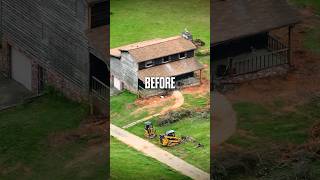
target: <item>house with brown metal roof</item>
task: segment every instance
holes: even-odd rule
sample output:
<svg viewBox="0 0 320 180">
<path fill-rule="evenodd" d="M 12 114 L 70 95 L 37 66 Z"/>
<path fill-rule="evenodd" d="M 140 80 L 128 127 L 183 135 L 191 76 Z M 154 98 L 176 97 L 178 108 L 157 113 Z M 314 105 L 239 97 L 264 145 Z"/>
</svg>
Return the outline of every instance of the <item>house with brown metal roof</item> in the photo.
<svg viewBox="0 0 320 180">
<path fill-rule="evenodd" d="M 203 68 L 203 65 L 199 63 L 195 57 L 195 51 L 197 48 L 192 41 L 185 36 L 177 36 L 161 39 L 160 38 L 136 43 L 116 48 L 110 50 L 110 60 L 111 86 L 119 90 L 126 89 L 134 93 L 136 93 L 142 96 L 147 96 L 159 94 L 165 92 L 165 90 L 149 90 L 145 89 L 145 77 L 175 77 L 176 83 L 179 87 L 183 87 L 193 85 L 197 85 L 201 83 L 201 72 Z"/>
<path fill-rule="evenodd" d="M 211 50 L 213 53 L 213 59 L 212 68 L 214 72 L 212 75 L 214 79 L 225 79 L 237 77 L 244 75 L 253 74 L 277 67 L 290 67 L 292 64 L 292 33 L 294 25 L 299 22 L 298 13 L 284 0 L 261 0 L 257 1 L 251 0 L 213 0 L 213 4 L 211 14 L 212 18 L 211 41 Z M 280 29 L 287 34 L 279 36 L 273 32 Z M 263 75 L 267 73 L 259 73 Z"/>
</svg>

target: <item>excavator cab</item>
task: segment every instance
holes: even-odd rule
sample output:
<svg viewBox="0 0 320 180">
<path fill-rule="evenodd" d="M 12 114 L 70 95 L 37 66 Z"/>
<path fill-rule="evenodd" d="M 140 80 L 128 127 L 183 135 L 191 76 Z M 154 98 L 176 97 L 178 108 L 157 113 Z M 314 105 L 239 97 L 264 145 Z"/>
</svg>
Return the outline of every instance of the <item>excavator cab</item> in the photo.
<svg viewBox="0 0 320 180">
<path fill-rule="evenodd" d="M 144 129 L 145 131 L 144 135 L 145 135 L 146 138 L 148 138 L 152 139 L 156 137 L 155 129 L 153 127 L 152 122 L 148 121 L 144 123 L 145 125 Z"/>
<path fill-rule="evenodd" d="M 177 137 L 176 138 L 175 132 L 174 130 L 171 130 L 167 131 L 164 135 L 160 135 L 160 142 L 162 145 L 163 146 L 167 146 L 169 147 L 174 146 L 181 143 L 181 139 Z"/>
</svg>

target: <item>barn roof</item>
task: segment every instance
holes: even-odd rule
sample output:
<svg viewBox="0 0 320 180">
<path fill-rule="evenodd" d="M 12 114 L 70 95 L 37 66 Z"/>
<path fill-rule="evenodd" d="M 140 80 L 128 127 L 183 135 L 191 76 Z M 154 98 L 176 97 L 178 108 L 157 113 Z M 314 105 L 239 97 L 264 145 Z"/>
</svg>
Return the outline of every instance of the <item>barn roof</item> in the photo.
<svg viewBox="0 0 320 180">
<path fill-rule="evenodd" d="M 185 59 L 172 62 L 156 66 L 138 71 L 138 75 L 140 80 L 145 81 L 145 77 L 169 77 L 181 75 L 187 73 L 192 72 L 203 69 L 203 65 L 198 62 L 195 58 L 187 58 L 189 59 Z"/>
<path fill-rule="evenodd" d="M 295 10 L 291 8 L 285 0 L 213 0 L 211 13 L 212 19 L 212 30 L 211 43 L 215 44 L 226 41 L 250 35 L 268 31 L 279 28 L 294 24 L 299 22 L 298 14 Z"/>
<path fill-rule="evenodd" d="M 137 62 L 141 62 L 166 56 L 183 52 L 196 49 L 196 47 L 191 41 L 186 39 L 181 36 L 176 36 L 172 37 L 163 39 L 155 39 L 141 42 L 124 46 L 112 49 L 110 51 L 111 56 L 118 57 L 119 59 L 121 55 L 121 51 L 129 52 L 134 58 Z"/>
</svg>

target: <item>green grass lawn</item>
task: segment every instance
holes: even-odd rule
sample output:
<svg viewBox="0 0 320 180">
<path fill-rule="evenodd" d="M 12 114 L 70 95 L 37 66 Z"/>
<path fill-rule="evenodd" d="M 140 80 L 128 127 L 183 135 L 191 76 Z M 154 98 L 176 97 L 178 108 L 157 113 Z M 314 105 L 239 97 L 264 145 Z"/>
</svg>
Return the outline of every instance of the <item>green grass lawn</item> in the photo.
<svg viewBox="0 0 320 180">
<path fill-rule="evenodd" d="M 210 56 L 197 56 L 197 58 L 199 61 L 201 63 L 206 66 L 206 67 L 203 72 L 204 73 L 204 77 L 208 80 L 210 80 Z"/>
<path fill-rule="evenodd" d="M 263 157 L 268 157 L 267 152 L 273 152 L 273 156 L 272 161 L 277 161 L 285 151 L 284 150 L 288 145 L 295 146 L 300 146 L 309 141 L 311 127 L 320 120 L 320 98 L 314 98 L 308 103 L 296 107 L 295 111 L 289 112 L 282 109 L 288 105 L 279 100 L 270 105 L 264 105 L 247 102 L 234 102 L 234 108 L 237 113 L 238 119 L 238 130 L 225 144 L 231 145 L 242 152 L 254 152 L 254 154 L 259 154 Z M 272 179 L 275 177 L 280 177 L 294 174 L 296 170 L 293 168 L 297 165 L 289 166 L 283 166 L 273 165 L 273 169 L 263 179 Z M 310 161 L 308 164 L 312 170 L 315 178 L 320 176 L 320 164 L 316 161 Z M 241 174 L 236 174 L 233 179 L 254 179 L 255 175 Z M 282 152 L 275 149 L 282 147 Z M 231 176 L 235 170 L 229 172 Z M 249 155 L 244 156 L 250 159 Z M 245 163 L 245 159 L 243 162 L 236 162 L 239 163 Z"/>
<path fill-rule="evenodd" d="M 316 13 L 320 13 L 320 1 L 318 0 L 290 0 L 292 3 L 300 7 L 312 7 L 318 12 Z"/>
<path fill-rule="evenodd" d="M 138 96 L 127 91 L 125 91 L 117 95 L 110 98 L 110 110 L 111 108 L 110 115 L 111 113 L 110 119 L 113 124 L 118 126 L 121 127 L 130 123 L 136 121 L 145 117 L 149 115 L 149 112 L 143 111 L 133 115 L 131 113 L 138 109 L 137 105 L 135 105 L 135 100 L 137 100 Z"/>
<path fill-rule="evenodd" d="M 179 35 L 183 32 L 186 27 L 193 35 L 195 38 L 199 38 L 206 42 L 206 48 L 208 48 L 210 44 L 210 0 L 192 0 L 188 1 L 182 0 L 163 0 L 159 1 L 149 0 L 111 0 L 110 3 L 111 7 L 110 38 L 110 44 L 112 48 L 131 43 L 157 38 L 162 38 Z"/>
<path fill-rule="evenodd" d="M 257 138 L 261 141 L 271 141 L 277 143 L 287 143 L 300 144 L 305 142 L 309 136 L 309 132 L 310 128 L 320 117 L 320 107 L 317 101 L 313 101 L 308 104 L 301 106 L 297 107 L 297 111 L 293 112 L 286 112 L 273 109 L 272 110 L 269 108 L 259 104 L 255 104 L 247 102 L 239 102 L 234 104 L 234 108 L 238 115 L 238 127 L 243 130 L 247 131 L 252 136 Z M 239 137 L 243 141 L 247 138 Z M 245 147 L 249 144 L 244 144 Z M 255 143 L 251 144 L 255 146 Z"/>
<path fill-rule="evenodd" d="M 191 117 L 180 120 L 179 122 L 162 127 L 156 127 L 158 133 L 163 133 L 167 130 L 172 129 L 176 130 L 178 136 L 191 136 L 204 145 L 204 148 L 195 148 L 195 145 L 191 143 L 187 143 L 174 147 L 164 149 L 168 151 L 192 164 L 193 164 L 206 171 L 209 172 L 210 158 L 210 123 L 209 119 L 202 118 L 196 117 Z M 138 118 L 139 117 L 130 115 L 130 112 L 133 112 L 138 107 L 135 107 L 134 102 L 137 96 L 125 91 L 119 95 L 111 97 L 111 122 L 120 127 L 140 119 Z M 209 94 L 206 96 L 184 94 L 185 99 L 185 103 L 182 108 L 197 109 L 206 107 L 208 103 L 208 98 Z M 137 136 L 144 137 L 144 124 L 140 123 L 128 129 L 131 132 L 137 135 Z M 152 141 L 152 142 L 160 146 L 158 138 Z M 141 114 L 140 120 L 141 118 L 145 117 Z M 151 120 L 155 123 L 156 119 Z M 113 142 L 111 146 L 112 149 Z"/>
<path fill-rule="evenodd" d="M 156 160 L 146 156 L 140 153 L 132 148 L 125 145 L 113 138 L 111 138 L 111 152 L 110 156 L 111 168 L 110 166 L 111 172 L 111 179 L 120 180 L 126 179 L 131 180 L 141 179 L 144 177 L 147 179 L 156 180 L 161 179 L 165 180 L 174 179 L 190 179 L 184 176 L 177 172 L 173 170 L 169 167 L 161 163 Z"/>
<path fill-rule="evenodd" d="M 91 157 L 86 163 L 81 162 L 68 166 L 66 165 L 78 158 L 88 150 L 88 146 L 87 141 L 81 138 L 69 141 L 65 143 L 59 141 L 53 144 L 48 142 L 50 135 L 58 133 L 66 133 L 72 130 L 77 129 L 88 113 L 88 107 L 69 101 L 62 97 L 55 95 L 46 95 L 33 101 L 33 102 L 0 112 L 0 179 L 107 179 L 107 161 L 96 154 Z"/>
<path fill-rule="evenodd" d="M 305 47 L 315 53 L 320 54 L 320 27 L 318 24 L 318 26 L 311 28 L 313 29 L 308 30 L 305 36 L 304 42 L 303 42 Z"/>
<path fill-rule="evenodd" d="M 158 135 L 156 139 L 150 140 L 153 143 L 161 147 L 159 140 L 159 134 L 164 134 L 168 130 L 172 129 L 176 131 L 176 135 L 179 137 L 186 136 L 190 136 L 200 143 L 204 145 L 204 147 L 196 148 L 196 145 L 190 142 L 178 145 L 174 147 L 162 147 L 167 151 L 168 151 L 203 170 L 209 172 L 210 160 L 210 123 L 209 119 L 202 118 L 198 117 L 190 117 L 182 119 L 178 122 L 165 126 L 160 127 L 156 125 L 156 119 L 151 120 L 155 126 Z M 144 124 L 140 123 L 135 126 L 128 129 L 131 132 L 143 138 L 144 138 Z"/>
</svg>

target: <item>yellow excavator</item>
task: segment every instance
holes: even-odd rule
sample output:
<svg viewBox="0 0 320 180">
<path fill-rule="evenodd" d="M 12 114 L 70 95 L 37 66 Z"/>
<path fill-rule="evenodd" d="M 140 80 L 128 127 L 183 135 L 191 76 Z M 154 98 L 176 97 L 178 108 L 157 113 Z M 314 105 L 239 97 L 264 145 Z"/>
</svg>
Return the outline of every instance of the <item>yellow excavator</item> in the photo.
<svg viewBox="0 0 320 180">
<path fill-rule="evenodd" d="M 143 124 L 145 124 L 145 128 L 143 129 L 145 129 L 145 133 L 144 134 L 146 138 L 148 138 L 152 139 L 156 137 L 156 132 L 152 124 L 152 122 L 148 121 Z"/>
<path fill-rule="evenodd" d="M 162 145 L 163 146 L 171 147 L 181 143 L 181 139 L 177 137 L 176 138 L 175 132 L 174 130 L 171 130 L 167 131 L 164 135 L 160 135 L 160 142 Z"/>
</svg>

